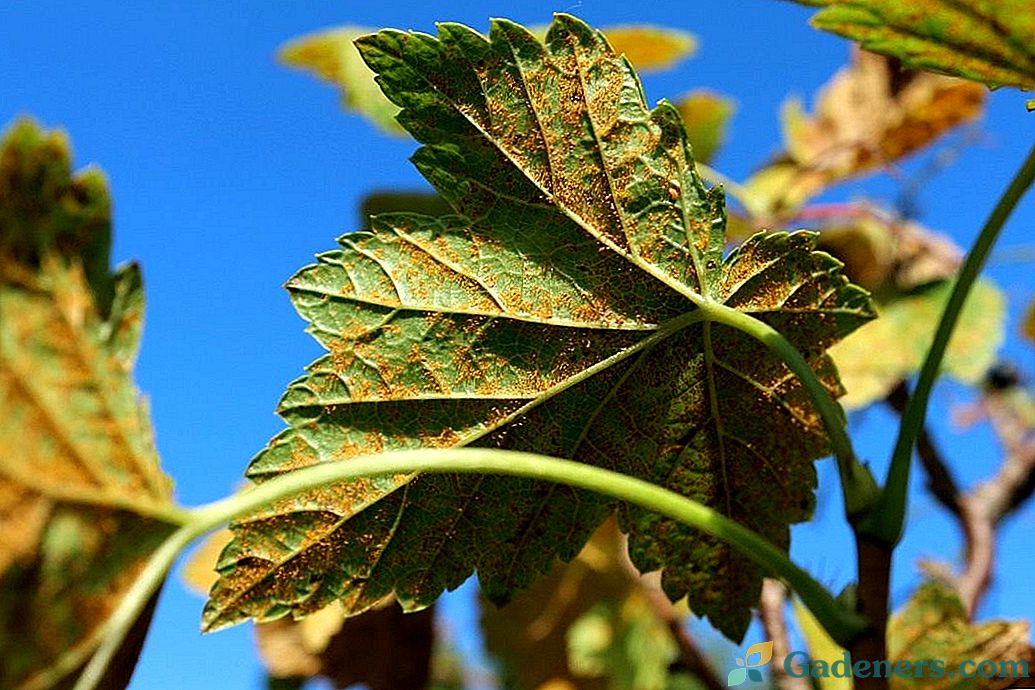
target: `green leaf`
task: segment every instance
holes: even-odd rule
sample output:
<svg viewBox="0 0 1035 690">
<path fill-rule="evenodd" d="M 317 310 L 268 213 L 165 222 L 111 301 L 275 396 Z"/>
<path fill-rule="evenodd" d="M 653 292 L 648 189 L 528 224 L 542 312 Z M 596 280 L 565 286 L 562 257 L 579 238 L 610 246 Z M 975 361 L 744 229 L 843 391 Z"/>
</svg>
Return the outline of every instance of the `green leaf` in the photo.
<svg viewBox="0 0 1035 690">
<path fill-rule="evenodd" d="M 0 668 L 0 687 L 15 687 L 37 673 L 46 672 L 71 649 L 87 644 L 141 569 L 148 553 L 170 532 L 167 524 L 145 516 L 162 517 L 171 507 L 171 486 L 158 466 L 147 413 L 132 382 L 131 373 L 143 303 L 139 273 L 132 266 L 112 276 L 107 273 L 107 191 L 69 179 L 68 151 L 62 135 L 41 133 L 30 123 L 16 125 L 0 150 L 0 338 L 0 554 L 0 646 L 5 652 Z M 117 659 L 127 682 L 151 613 L 146 611 Z M 97 286 L 111 288 L 110 318 L 101 317 Z M 75 671 L 75 665 L 56 675 L 55 680 Z"/>
<path fill-rule="evenodd" d="M 888 656 L 896 662 L 942 660 L 946 666 L 945 678 L 928 677 L 923 679 L 891 678 L 891 690 L 998 690 L 1011 687 L 1019 675 L 1021 662 L 1030 665 L 1035 662 L 1029 642 L 1029 624 L 1025 622 L 991 621 L 980 623 L 969 623 L 965 608 L 957 595 L 944 585 L 935 581 L 929 581 L 920 586 L 908 603 L 891 618 L 888 627 Z M 957 674 L 951 675 L 965 660 L 975 664 L 985 661 L 998 665 L 1007 677 L 985 678 L 962 678 Z M 970 666 L 968 672 L 977 672 L 976 666 Z M 1007 668 L 999 666 L 1004 661 Z"/>
<path fill-rule="evenodd" d="M 925 289 L 878 306 L 880 318 L 866 325 L 830 349 L 847 392 L 841 403 L 847 408 L 859 408 L 884 398 L 897 383 L 917 372 L 923 361 L 951 288 L 950 282 L 942 281 Z M 944 372 L 963 383 L 977 384 L 995 361 L 998 349 L 1004 339 L 1006 311 L 1005 295 L 988 280 L 976 284 L 964 307 L 959 324 L 950 342 L 943 364 Z"/>
<path fill-rule="evenodd" d="M 330 351 L 288 388 L 278 411 L 290 426 L 252 461 L 247 476 L 259 482 L 299 467 L 385 450 L 462 445 L 499 447 L 575 459 L 651 480 L 708 504 L 786 547 L 789 524 L 809 517 L 815 476 L 811 461 L 828 450 L 823 426 L 796 378 L 759 342 L 708 317 L 717 309 L 741 309 L 779 330 L 800 349 L 832 392 L 841 390 L 825 348 L 872 317 L 867 295 L 846 282 L 835 259 L 812 250 L 812 233 L 756 235 L 724 259 L 724 211 L 721 191 L 705 189 L 695 170 L 677 111 L 667 102 L 650 111 L 629 62 L 615 56 L 602 35 L 570 16 L 558 15 L 543 45 L 517 24 L 494 20 L 489 38 L 457 24 L 440 24 L 439 37 L 388 30 L 360 41 L 361 50 L 390 97 L 403 107 L 399 121 L 423 144 L 413 161 L 459 215 L 437 218 L 400 214 L 374 218 L 369 232 L 351 234 L 289 281 L 288 288 L 311 333 Z M 763 574 L 721 542 L 651 514 L 567 487 L 501 476 L 402 475 L 329 488 L 278 504 L 237 524 L 204 615 L 206 629 L 318 610 L 339 597 L 356 614 L 392 592 L 407 609 L 421 609 L 477 571 L 484 593 L 503 603 L 549 568 L 556 557 L 573 559 L 596 527 L 618 508 L 634 563 L 642 572 L 664 568 L 663 587 L 673 601 L 689 594 L 692 609 L 738 640 L 749 624 Z"/>
<path fill-rule="evenodd" d="M 728 121 L 736 109 L 734 101 L 709 91 L 701 89 L 691 92 L 680 99 L 676 105 L 683 119 L 695 159 L 699 163 L 709 163 L 725 140 Z"/>
<path fill-rule="evenodd" d="M 811 20 L 814 26 L 860 42 L 864 48 L 900 59 L 907 66 L 961 77 L 986 84 L 990 87 L 1012 86 L 1027 90 L 1035 88 L 1035 19 L 1030 0 L 913 0 L 907 3 L 900 0 L 794 0 L 800 4 L 823 7 Z"/>
<path fill-rule="evenodd" d="M 569 660 L 575 675 L 607 679 L 608 690 L 665 690 L 669 682 L 669 666 L 677 654 L 677 649 L 666 626 L 653 617 L 647 601 L 642 597 L 634 597 L 622 602 L 600 602 L 576 621 L 568 631 L 567 642 Z"/>
</svg>

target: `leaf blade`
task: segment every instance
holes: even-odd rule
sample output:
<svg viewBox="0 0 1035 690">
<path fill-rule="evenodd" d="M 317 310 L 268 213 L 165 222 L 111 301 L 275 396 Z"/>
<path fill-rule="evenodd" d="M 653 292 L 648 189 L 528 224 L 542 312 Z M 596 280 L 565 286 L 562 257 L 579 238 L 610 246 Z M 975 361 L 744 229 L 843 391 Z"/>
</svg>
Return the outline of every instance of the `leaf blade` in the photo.
<svg viewBox="0 0 1035 690">
<path fill-rule="evenodd" d="M 256 482 L 308 464 L 341 461 L 365 452 L 440 445 L 485 445 L 572 458 L 650 479 L 730 512 L 785 546 L 788 523 L 807 516 L 814 476 L 810 461 L 825 451 L 823 427 L 793 376 L 756 341 L 705 319 L 697 305 L 711 300 L 744 310 L 789 333 L 834 391 L 838 380 L 824 349 L 871 316 L 865 294 L 847 284 L 833 258 L 811 250 L 815 237 L 806 233 L 757 236 L 723 260 L 724 199 L 697 177 L 678 113 L 670 104 L 648 110 L 636 75 L 599 34 L 572 17 L 559 15 L 542 45 L 520 26 L 497 19 L 487 38 L 457 24 L 440 24 L 438 37 L 389 30 L 360 40 L 360 48 L 389 97 L 402 108 L 399 120 L 423 145 L 412 160 L 459 215 L 434 218 L 399 213 L 374 219 L 368 232 L 349 235 L 288 282 L 293 300 L 328 353 L 288 388 L 279 410 L 289 427 L 252 461 L 248 474 Z M 596 526 L 619 507 L 606 498 L 514 477 L 427 475 L 386 478 L 325 490 L 279 504 L 236 525 L 237 537 L 224 553 L 203 623 L 210 630 L 246 619 L 305 614 L 341 597 L 352 614 L 393 593 L 405 608 L 422 608 L 476 570 L 488 598 L 502 603 L 548 568 L 555 557 L 574 558 Z M 637 566 L 646 570 L 694 557 L 704 572 L 738 574 L 725 580 L 667 568 L 663 586 L 674 599 L 691 592 L 691 606 L 736 637 L 746 626 L 759 571 L 718 543 L 632 509 L 620 508 Z M 721 415 L 750 409 L 793 429 L 781 451 L 752 425 L 736 425 L 738 449 L 727 456 L 719 440 Z M 777 519 L 761 524 L 743 507 L 766 493 L 751 467 L 771 455 L 780 460 L 768 470 L 794 499 Z M 720 476 L 726 462 L 738 464 L 738 486 L 726 486 Z M 659 557 L 662 542 L 672 552 L 671 561 Z"/>
</svg>

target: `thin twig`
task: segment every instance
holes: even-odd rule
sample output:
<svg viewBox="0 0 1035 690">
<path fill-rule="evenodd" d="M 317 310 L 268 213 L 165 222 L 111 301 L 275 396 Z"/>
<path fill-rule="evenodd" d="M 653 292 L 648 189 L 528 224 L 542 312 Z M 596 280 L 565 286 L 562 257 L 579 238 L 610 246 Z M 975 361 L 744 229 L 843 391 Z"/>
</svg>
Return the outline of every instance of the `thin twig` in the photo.
<svg viewBox="0 0 1035 690">
<path fill-rule="evenodd" d="M 970 615 L 974 614 L 991 581 L 995 557 L 997 525 L 1007 516 L 1030 498 L 1035 487 L 1035 433 L 1008 405 L 1001 394 L 990 393 L 985 396 L 983 406 L 1005 450 L 1004 460 L 995 476 L 977 486 L 962 499 L 963 512 L 961 518 L 966 538 L 966 563 L 963 571 L 957 580 L 957 588 Z"/>
<path fill-rule="evenodd" d="M 790 654 L 790 646 L 784 614 L 784 609 L 787 599 L 787 591 L 785 585 L 777 580 L 766 578 L 763 582 L 762 593 L 759 604 L 760 619 L 767 638 L 773 642 L 773 659 L 771 667 L 772 680 L 776 690 L 812 690 L 809 682 L 803 677 L 795 677 L 788 674 L 784 665 L 786 657 Z"/>
<path fill-rule="evenodd" d="M 969 614 L 973 616 L 992 579 L 996 548 L 996 529 L 999 522 L 1032 496 L 1035 486 L 1035 435 L 1027 423 L 1017 415 L 998 393 L 988 393 L 981 404 L 1005 450 L 1004 460 L 995 476 L 965 493 L 961 493 L 945 463 L 925 428 L 921 430 L 917 440 L 918 455 L 928 475 L 928 486 L 935 498 L 958 518 L 964 537 L 965 549 L 964 568 L 955 581 L 959 595 Z M 904 383 L 900 383 L 886 399 L 887 403 L 901 414 L 908 404 L 909 395 Z"/>
</svg>

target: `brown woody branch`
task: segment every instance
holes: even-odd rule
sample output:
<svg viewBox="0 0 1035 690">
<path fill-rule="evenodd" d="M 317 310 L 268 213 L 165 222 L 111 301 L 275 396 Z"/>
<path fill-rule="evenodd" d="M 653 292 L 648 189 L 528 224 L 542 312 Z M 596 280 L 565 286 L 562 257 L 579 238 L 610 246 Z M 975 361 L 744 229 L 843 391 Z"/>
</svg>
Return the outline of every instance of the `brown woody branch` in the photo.
<svg viewBox="0 0 1035 690">
<path fill-rule="evenodd" d="M 771 667 L 772 679 L 776 690 L 812 690 L 806 678 L 793 677 L 787 674 L 784 666 L 785 660 L 790 652 L 790 648 L 786 622 L 784 618 L 784 607 L 787 600 L 787 590 L 781 582 L 768 578 L 764 580 L 759 606 L 760 619 L 767 638 L 773 642 L 773 659 Z"/>
<path fill-rule="evenodd" d="M 918 440 L 918 455 L 928 477 L 928 487 L 936 499 L 959 519 L 965 543 L 965 566 L 956 580 L 956 587 L 969 614 L 973 615 L 990 583 L 995 559 L 997 526 L 1003 519 L 1027 501 L 1035 492 L 1035 432 L 1010 406 L 1000 392 L 986 392 L 982 406 L 1005 450 L 1005 456 L 997 474 L 965 494 L 960 491 L 926 429 L 922 430 Z M 888 404 L 901 414 L 908 402 L 909 394 L 903 381 L 887 397 Z"/>
</svg>

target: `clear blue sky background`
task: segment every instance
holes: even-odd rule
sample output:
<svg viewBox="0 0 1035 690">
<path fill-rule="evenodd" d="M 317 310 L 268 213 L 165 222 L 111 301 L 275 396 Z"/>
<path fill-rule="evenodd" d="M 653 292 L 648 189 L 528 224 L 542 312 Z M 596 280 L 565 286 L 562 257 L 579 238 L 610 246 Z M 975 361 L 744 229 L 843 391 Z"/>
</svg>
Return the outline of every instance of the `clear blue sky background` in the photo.
<svg viewBox="0 0 1035 690">
<path fill-rule="evenodd" d="M 596 25 L 643 21 L 689 29 L 700 37 L 701 52 L 674 72 L 644 78 L 649 100 L 675 96 L 705 85 L 735 97 L 739 104 L 729 143 L 715 165 L 740 180 L 779 147 L 778 106 L 787 93 L 808 96 L 848 58 L 848 43 L 807 27 L 808 10 L 772 0 L 631 2 L 610 0 L 427 3 L 273 2 L 14 2 L 0 3 L 0 124 L 24 113 L 69 130 L 78 165 L 97 162 L 109 174 L 115 201 L 115 260 L 139 259 L 144 266 L 150 308 L 137 378 L 150 398 L 164 467 L 176 479 L 178 500 L 190 506 L 222 497 L 235 488 L 249 459 L 282 425 L 272 412 L 280 393 L 320 351 L 289 304 L 282 282 L 345 231 L 359 228 L 358 201 L 372 190 L 422 185 L 407 159 L 415 147 L 411 140 L 385 137 L 363 121 L 339 111 L 336 91 L 273 62 L 276 46 L 297 35 L 342 23 L 432 30 L 435 20 L 458 20 L 483 30 L 493 15 L 541 25 L 556 11 L 572 12 Z M 173 579 L 163 597 L 132 688 L 257 688 L 261 678 L 246 626 L 202 638 L 197 631 L 202 602 Z M 920 198 L 924 222 L 968 244 L 1033 139 L 1035 116 L 1024 113 L 1022 95 L 1008 90 L 991 96 L 983 143 L 964 152 L 958 164 L 925 187 Z M 795 530 L 794 555 L 825 581 L 840 588 L 852 577 L 854 556 L 840 514 L 832 468 L 824 461 L 818 523 Z M 997 578 L 982 614 L 1029 618 L 1035 611 L 1035 551 L 1031 537 L 1035 514 L 1029 507 L 1004 528 Z M 961 543 L 955 528 L 921 491 L 915 494 L 908 535 L 896 561 L 894 599 L 901 604 L 917 581 L 916 559 L 924 555 L 954 559 Z M 966 390 L 950 385 L 938 388 L 933 425 L 960 477 L 969 482 L 985 476 L 999 457 L 987 428 L 960 437 L 946 422 L 950 405 L 967 400 Z M 851 419 L 861 452 L 881 471 L 889 450 L 890 417 L 874 409 Z M 999 261 L 991 272 L 1011 298 L 1011 333 L 1015 339 L 1018 313 L 1032 293 L 1031 264 Z M 448 602 L 446 623 L 467 650 L 476 643 L 462 629 L 472 618 L 469 587 Z M 1035 198 L 1029 198 L 1006 232 L 1001 247 L 1028 245 L 1035 220 Z M 894 195 L 899 183 L 886 178 L 843 186 L 833 196 Z M 1015 344 L 1006 354 L 1026 371 L 1035 372 L 1032 349 Z"/>
</svg>

